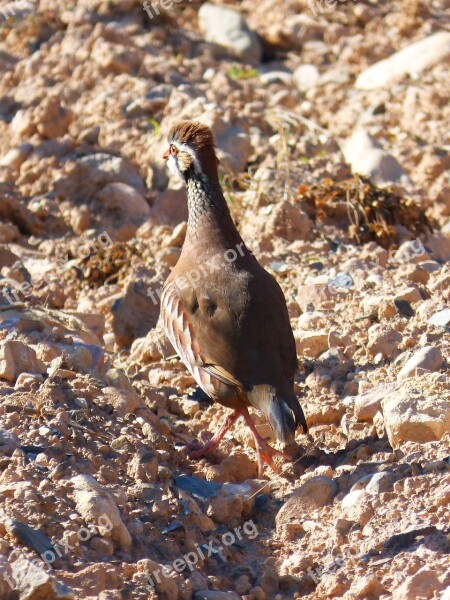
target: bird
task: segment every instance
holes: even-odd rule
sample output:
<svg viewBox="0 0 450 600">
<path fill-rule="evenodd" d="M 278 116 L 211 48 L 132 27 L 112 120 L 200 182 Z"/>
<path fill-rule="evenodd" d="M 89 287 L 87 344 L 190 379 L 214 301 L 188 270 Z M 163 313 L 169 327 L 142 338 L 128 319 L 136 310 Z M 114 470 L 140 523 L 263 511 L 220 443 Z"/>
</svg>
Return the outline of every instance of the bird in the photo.
<svg viewBox="0 0 450 600">
<path fill-rule="evenodd" d="M 161 297 L 161 314 L 166 334 L 177 353 L 201 389 L 214 401 L 230 410 L 222 426 L 206 444 L 192 443 L 188 448 L 190 458 L 210 457 L 231 427 L 242 416 L 253 434 L 258 460 L 258 475 L 262 478 L 266 464 L 276 472 L 281 472 L 274 459 L 278 456 L 290 460 L 286 452 L 275 449 L 259 434 L 249 412 L 250 407 L 256 408 L 266 416 L 276 438 L 285 446 L 295 443 L 295 432 L 299 427 L 306 435 L 308 428 L 304 413 L 294 391 L 294 378 L 298 365 L 296 347 L 284 294 L 274 277 L 262 267 L 237 230 L 220 185 L 215 141 L 211 128 L 199 122 L 181 121 L 172 128 L 168 137 L 169 148 L 162 154 L 170 171 L 185 182 L 187 193 L 188 215 L 185 239 L 179 259 L 163 286 Z"/>
</svg>

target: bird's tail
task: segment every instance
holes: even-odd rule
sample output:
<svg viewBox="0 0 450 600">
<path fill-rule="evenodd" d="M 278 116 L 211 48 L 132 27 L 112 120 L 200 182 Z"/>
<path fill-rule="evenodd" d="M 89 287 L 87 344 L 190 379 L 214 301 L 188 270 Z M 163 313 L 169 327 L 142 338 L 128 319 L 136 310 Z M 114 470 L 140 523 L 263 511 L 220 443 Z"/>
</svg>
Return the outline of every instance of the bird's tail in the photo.
<svg viewBox="0 0 450 600">
<path fill-rule="evenodd" d="M 295 432 L 297 428 L 301 426 L 305 434 L 309 431 L 304 414 L 300 404 L 296 397 L 285 399 L 275 395 L 269 405 L 267 415 L 270 424 L 275 434 L 277 439 L 287 446 L 295 441 Z"/>
</svg>

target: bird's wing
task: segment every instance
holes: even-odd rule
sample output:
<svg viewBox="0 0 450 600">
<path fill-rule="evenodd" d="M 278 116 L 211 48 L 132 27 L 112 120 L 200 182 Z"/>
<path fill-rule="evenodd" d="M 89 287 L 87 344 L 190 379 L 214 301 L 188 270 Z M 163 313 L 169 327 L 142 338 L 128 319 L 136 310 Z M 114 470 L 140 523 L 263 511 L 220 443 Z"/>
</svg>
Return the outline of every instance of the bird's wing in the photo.
<svg viewBox="0 0 450 600">
<path fill-rule="evenodd" d="M 226 396 L 232 395 L 232 390 L 237 387 L 242 387 L 241 382 L 225 369 L 219 365 L 215 364 L 205 357 L 205 354 L 198 340 L 195 327 L 192 322 L 191 316 L 176 287 L 172 282 L 164 287 L 161 299 L 161 309 L 165 330 L 172 345 L 200 387 L 212 398 L 219 400 L 219 392 Z M 230 391 L 223 388 L 229 387 Z"/>
<path fill-rule="evenodd" d="M 184 345 L 182 338 L 194 345 L 194 356 L 183 357 L 181 353 L 186 353 L 185 348 L 177 348 L 184 362 L 204 366 L 209 374 L 227 382 L 248 389 L 255 385 L 264 384 L 279 387 L 283 382 L 292 380 L 297 364 L 295 345 L 283 293 L 272 276 L 258 265 L 259 269 L 254 273 L 244 269 L 236 270 L 230 267 L 211 274 L 199 283 L 178 286 L 176 278 L 169 283 L 172 293 L 177 296 L 179 304 L 177 308 L 176 327 L 180 329 L 179 345 Z M 174 335 L 169 324 L 168 331 L 169 338 Z"/>
</svg>

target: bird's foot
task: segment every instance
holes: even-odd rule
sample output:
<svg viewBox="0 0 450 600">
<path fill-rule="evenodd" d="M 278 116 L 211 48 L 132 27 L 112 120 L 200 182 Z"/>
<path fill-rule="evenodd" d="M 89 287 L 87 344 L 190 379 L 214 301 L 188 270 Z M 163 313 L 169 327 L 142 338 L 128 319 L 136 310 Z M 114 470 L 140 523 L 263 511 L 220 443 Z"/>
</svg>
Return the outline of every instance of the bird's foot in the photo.
<svg viewBox="0 0 450 600">
<path fill-rule="evenodd" d="M 218 445 L 214 440 L 210 440 L 208 443 L 202 444 L 197 441 L 188 444 L 185 448 L 189 457 L 193 459 L 197 459 L 211 456 L 214 451 Z"/>
<path fill-rule="evenodd" d="M 285 452 L 272 448 L 261 436 L 255 426 L 247 409 L 242 409 L 242 414 L 251 431 L 253 436 L 258 457 L 258 476 L 263 478 L 264 470 L 264 464 L 268 464 L 275 473 L 279 474 L 281 470 L 275 462 L 274 457 L 279 456 L 286 460 L 291 460 L 291 456 Z"/>
<path fill-rule="evenodd" d="M 241 414 L 239 410 L 236 410 L 229 414 L 220 428 L 213 438 L 204 444 L 203 445 L 196 441 L 191 443 L 186 446 L 186 450 L 190 458 L 196 459 L 211 456 L 214 451 L 217 447 L 224 436 L 234 424 Z"/>
<path fill-rule="evenodd" d="M 268 464 L 275 473 L 280 474 L 281 470 L 275 462 L 274 458 L 279 456 L 286 460 L 290 460 L 292 458 L 286 453 L 270 446 L 263 438 L 254 436 L 256 449 L 258 456 L 258 476 L 263 478 L 264 472 L 264 465 Z"/>
</svg>

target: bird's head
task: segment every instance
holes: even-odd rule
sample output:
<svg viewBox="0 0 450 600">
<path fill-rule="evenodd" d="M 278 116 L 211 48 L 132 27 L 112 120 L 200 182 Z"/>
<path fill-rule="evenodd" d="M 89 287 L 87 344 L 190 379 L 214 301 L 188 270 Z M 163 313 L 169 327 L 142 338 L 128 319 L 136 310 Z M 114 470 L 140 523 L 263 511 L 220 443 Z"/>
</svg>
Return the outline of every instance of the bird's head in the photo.
<svg viewBox="0 0 450 600">
<path fill-rule="evenodd" d="M 182 121 L 173 127 L 168 137 L 169 147 L 164 154 L 163 157 L 167 162 L 168 167 L 173 174 L 185 180 L 195 177 L 199 178 L 205 176 L 212 180 L 217 179 L 217 167 L 218 161 L 215 151 L 215 142 L 211 129 L 207 126 L 198 122 Z"/>
</svg>

